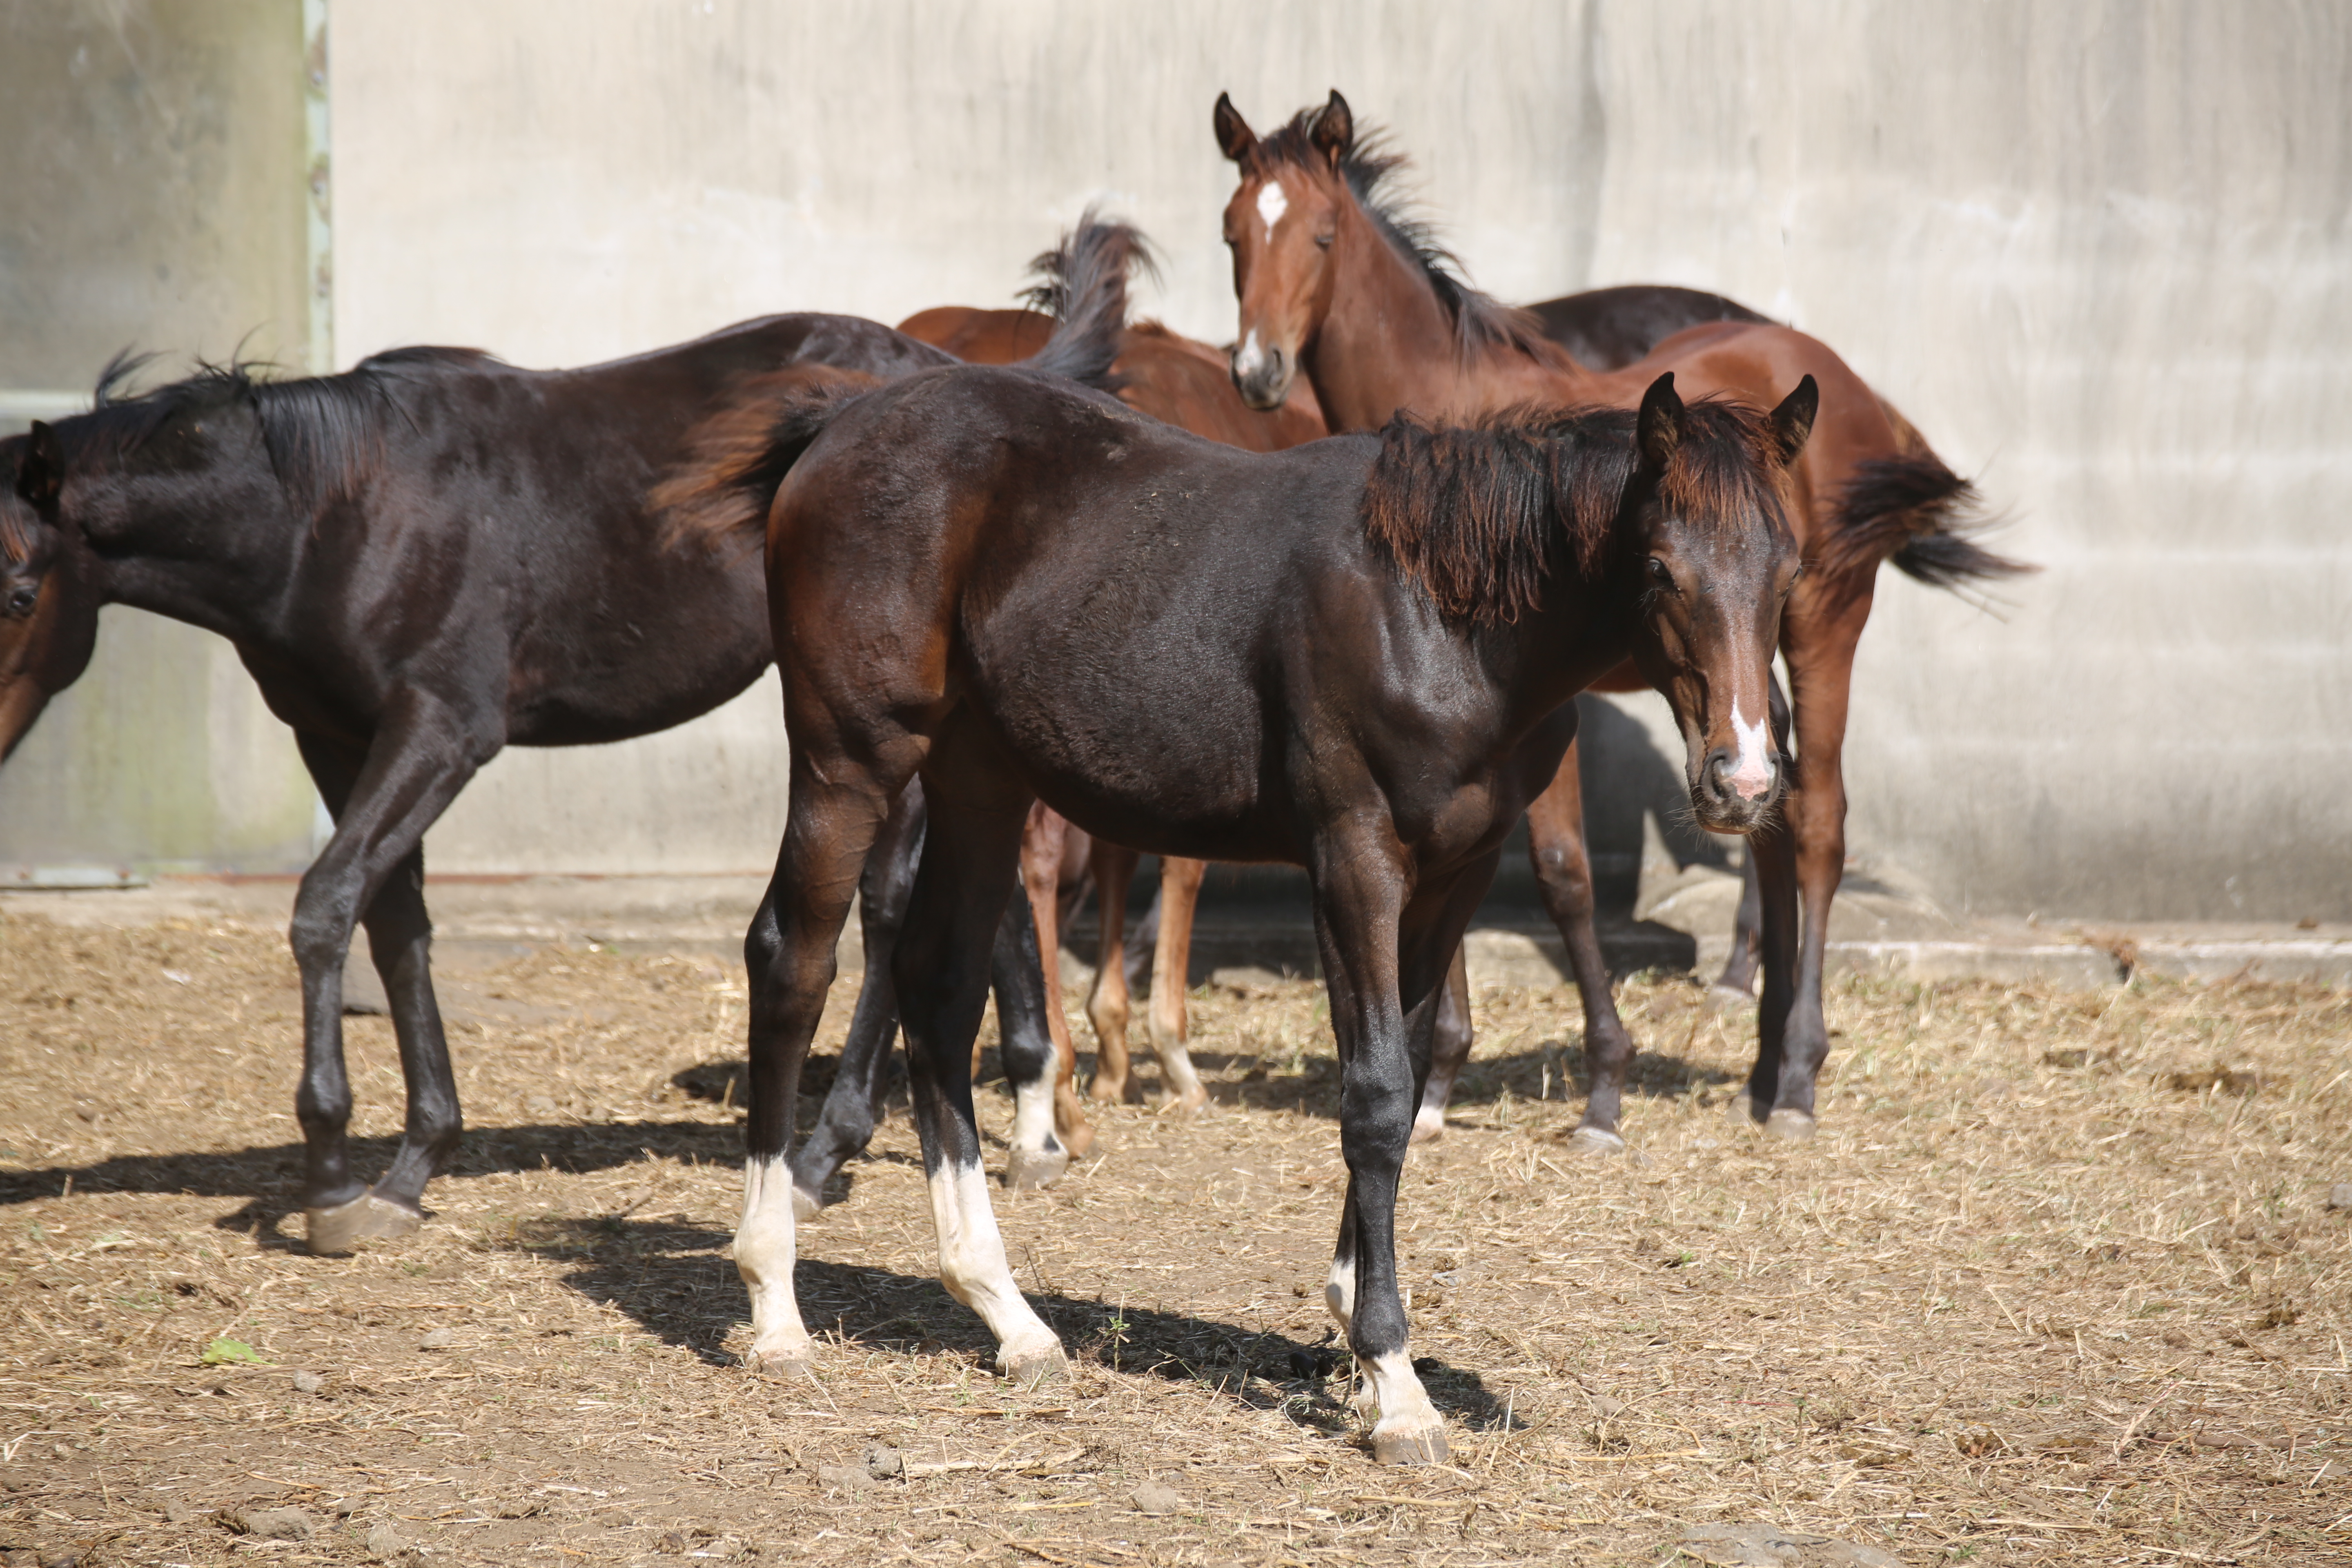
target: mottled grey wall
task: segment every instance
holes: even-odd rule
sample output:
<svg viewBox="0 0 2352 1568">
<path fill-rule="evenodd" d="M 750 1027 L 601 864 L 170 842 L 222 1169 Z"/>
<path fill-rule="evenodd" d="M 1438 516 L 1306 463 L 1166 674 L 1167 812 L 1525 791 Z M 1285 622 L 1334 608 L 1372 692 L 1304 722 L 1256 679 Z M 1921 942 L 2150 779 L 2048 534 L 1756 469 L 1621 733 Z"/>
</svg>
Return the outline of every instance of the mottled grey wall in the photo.
<svg viewBox="0 0 2352 1568">
<path fill-rule="evenodd" d="M 0 213 L 0 435 L 80 405 L 106 359 L 126 347 L 223 359 L 238 353 L 301 370 L 309 359 L 302 8 L 298 0 L 0 0 L 0 148 L 5 148 Z M 315 799 L 289 735 L 268 712 L 227 644 L 207 633 L 129 609 L 109 608 L 89 672 L 53 704 L 0 775 L 0 881 L 176 868 L 284 871 L 307 863 L 313 838 Z"/>
<path fill-rule="evenodd" d="M 2122 4 L 1700 3 L 1269 5 L 1206 0 L 1144 8 L 1060 0 L 828 7 L 635 0 L 333 5 L 338 358 L 419 340 L 483 344 L 528 364 L 573 363 L 654 346 L 764 310 L 824 307 L 893 319 L 930 303 L 1005 301 L 1025 259 L 1096 198 L 1143 223 L 1168 253 L 1157 309 L 1180 329 L 1222 340 L 1234 318 L 1216 221 L 1231 181 L 1206 129 L 1220 88 L 1262 127 L 1338 86 L 1417 159 L 1419 187 L 1478 282 L 1509 299 L 1643 278 L 1724 289 L 1832 342 L 2013 521 L 2000 544 L 2046 567 L 1988 612 L 1887 574 L 1863 650 L 1847 759 L 1855 852 L 1884 878 L 1960 908 L 2118 917 L 2352 917 L 2352 246 L 2346 83 L 2352 80 L 2352 12 L 2314 0 Z M 770 858 L 780 808 L 772 686 L 698 726 L 625 749 L 501 758 L 429 841 L 436 868 L 750 869 Z M 111 338 L 220 350 L 269 311 L 238 305 L 154 332 L 160 305 L 131 299 Z M 1656 771 L 1622 725 L 1628 810 Z"/>
</svg>

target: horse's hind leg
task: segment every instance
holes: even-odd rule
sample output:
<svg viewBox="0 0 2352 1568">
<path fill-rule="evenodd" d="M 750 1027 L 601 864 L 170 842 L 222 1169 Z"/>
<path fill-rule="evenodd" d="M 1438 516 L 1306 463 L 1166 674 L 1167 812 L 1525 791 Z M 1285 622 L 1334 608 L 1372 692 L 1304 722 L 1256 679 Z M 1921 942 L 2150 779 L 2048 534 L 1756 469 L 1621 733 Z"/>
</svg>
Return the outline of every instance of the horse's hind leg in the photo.
<svg viewBox="0 0 2352 1568">
<path fill-rule="evenodd" d="M 1424 1082 L 1412 1135 L 1413 1143 L 1427 1142 L 1444 1135 L 1444 1117 L 1454 1083 L 1471 1054 L 1475 1039 L 1466 975 L 1466 950 L 1458 947 L 1450 964 L 1434 1018 L 1430 1074 Z"/>
<path fill-rule="evenodd" d="M 1624 1147 L 1620 1127 L 1622 1089 L 1635 1050 L 1614 1004 L 1607 965 L 1596 935 L 1593 887 L 1584 833 L 1578 748 L 1570 744 L 1550 784 L 1528 805 L 1529 854 L 1546 908 L 1559 928 L 1581 1001 L 1590 1081 L 1587 1108 L 1570 1143 L 1584 1153 L 1611 1153 Z"/>
<path fill-rule="evenodd" d="M 798 1311 L 793 1279 L 796 1246 L 796 1215 L 789 1152 L 799 1074 L 836 970 L 836 944 L 870 847 L 880 832 L 903 778 L 886 778 L 858 761 L 835 753 L 817 761 L 805 747 L 793 752 L 790 812 L 776 869 L 745 946 L 751 992 L 744 1205 L 735 1238 L 734 1258 L 751 1296 L 752 1340 L 746 1362 L 782 1369 L 806 1364 L 813 1348 Z"/>
<path fill-rule="evenodd" d="M 422 1222 L 421 1191 L 455 1147 L 463 1125 L 429 973 L 429 933 L 422 891 L 422 836 L 471 777 L 481 751 L 431 698 L 413 694 L 389 710 L 364 754 L 309 733 L 297 734 L 301 754 L 337 822 L 336 833 L 302 879 L 289 935 L 302 983 L 305 1058 L 296 1107 L 307 1146 L 303 1200 L 309 1248 L 315 1253 L 341 1254 L 362 1240 L 403 1235 Z M 342 973 L 354 926 L 364 912 L 370 922 L 371 946 L 393 1013 L 409 1099 L 403 1141 L 385 1181 L 371 1190 L 350 1170 L 347 1131 L 352 1104 L 341 1033 Z"/>
<path fill-rule="evenodd" d="M 1128 1038 L 1132 1003 L 1127 975 L 1125 928 L 1129 893 L 1140 858 L 1138 851 L 1097 838 L 1093 842 L 1090 864 L 1097 899 L 1099 940 L 1097 973 L 1087 1001 L 1087 1016 L 1097 1041 L 1097 1065 L 1088 1093 L 1097 1101 L 1118 1102 L 1126 1097 L 1130 1063 Z"/>
<path fill-rule="evenodd" d="M 1186 1004 L 1193 920 L 1206 862 L 1180 857 L 1162 857 L 1160 869 L 1160 918 L 1155 948 L 1152 986 L 1147 1015 L 1150 1034 L 1171 1102 L 1182 1109 L 1198 1109 L 1208 1098 L 1185 1049 L 1188 1032 Z"/>
<path fill-rule="evenodd" d="M 423 894 L 424 858 L 421 846 L 404 858 L 385 881 L 364 917 L 372 957 L 384 988 L 394 1025 L 407 1096 L 404 1135 L 390 1169 L 371 1188 L 368 1202 L 398 1207 L 402 1217 L 421 1212 L 424 1187 L 455 1151 L 463 1126 L 443 1025 L 429 975 L 430 924 Z"/>
<path fill-rule="evenodd" d="M 823 1210 L 824 1187 L 845 1162 L 866 1147 L 882 1116 L 887 1071 L 899 1024 L 891 962 L 923 841 L 927 815 L 919 782 L 910 782 L 901 794 L 867 855 L 858 888 L 864 967 L 857 1000 L 835 1077 L 815 1130 L 792 1159 L 795 1217 L 811 1221 Z M 773 886 L 747 933 L 746 970 L 754 976 L 766 973 L 782 941 L 772 903 Z"/>
<path fill-rule="evenodd" d="M 1007 899 L 993 943 L 991 976 L 997 1006 L 1001 1057 L 1014 1096 L 1015 1112 L 1004 1182 L 1012 1189 L 1035 1188 L 1050 1184 L 1066 1173 L 1073 1154 L 1056 1127 L 1061 1100 L 1076 1097 L 1061 1078 L 1061 1061 L 1046 1021 L 1043 965 L 1032 914 L 1025 896 Z"/>
<path fill-rule="evenodd" d="M 950 1293 L 982 1316 L 997 1340 L 999 1369 L 1018 1384 L 1029 1384 L 1066 1374 L 1067 1362 L 1057 1339 L 1020 1294 L 1010 1270 L 983 1174 L 968 1066 L 987 990 L 991 950 L 1021 850 L 1023 811 L 1008 784 L 982 778 L 932 793 L 932 821 L 898 955 L 896 972 L 909 1058 L 910 1084 L 940 1247 L 941 1279 Z"/>
</svg>

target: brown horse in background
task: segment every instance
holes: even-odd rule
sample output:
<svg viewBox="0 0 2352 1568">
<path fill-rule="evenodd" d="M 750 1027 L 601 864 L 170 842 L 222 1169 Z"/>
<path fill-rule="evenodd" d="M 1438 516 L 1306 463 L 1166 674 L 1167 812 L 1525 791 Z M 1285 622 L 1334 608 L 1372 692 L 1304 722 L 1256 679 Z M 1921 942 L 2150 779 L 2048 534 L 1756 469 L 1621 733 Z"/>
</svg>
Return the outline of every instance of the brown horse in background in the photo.
<svg viewBox="0 0 2352 1568">
<path fill-rule="evenodd" d="M 1347 102 L 1338 94 L 1261 140 L 1222 95 L 1213 113 L 1216 141 L 1242 175 L 1223 217 L 1240 310 L 1233 377 L 1254 407 L 1278 404 L 1303 370 L 1334 429 L 1377 429 L 1403 408 L 1431 418 L 1465 419 L 1516 406 L 1633 403 L 1660 373 L 1673 372 L 1683 390 L 1761 399 L 1805 374 L 1817 379 L 1822 402 L 1815 434 L 1790 474 L 1797 492 L 1792 518 L 1806 565 L 1781 621 L 1780 651 L 1789 673 L 1796 752 L 1764 705 L 1738 716 L 1737 752 L 1692 762 L 1694 767 L 1794 768 L 1783 817 L 1748 837 L 1761 892 L 1764 990 L 1748 1109 L 1771 1132 L 1801 1137 L 1813 1130 L 1816 1078 L 1829 1047 L 1820 997 L 1830 906 L 1843 872 L 1844 799 L 1841 759 L 1853 661 L 1882 561 L 1937 586 L 1979 582 L 2022 569 L 1969 542 L 1976 495 L 1827 345 L 1787 328 L 1729 321 L 1681 332 L 1621 372 L 1594 371 L 1549 341 L 1534 320 L 1471 290 L 1425 229 L 1401 216 L 1383 188 L 1402 160 L 1358 137 Z M 1605 989 L 1584 984 L 1598 957 L 1572 753 L 1552 788 L 1529 809 L 1538 874 L 1584 990 L 1591 1088 L 1579 1138 L 1593 1148 L 1618 1147 L 1621 1091 L 1633 1047 Z"/>
</svg>

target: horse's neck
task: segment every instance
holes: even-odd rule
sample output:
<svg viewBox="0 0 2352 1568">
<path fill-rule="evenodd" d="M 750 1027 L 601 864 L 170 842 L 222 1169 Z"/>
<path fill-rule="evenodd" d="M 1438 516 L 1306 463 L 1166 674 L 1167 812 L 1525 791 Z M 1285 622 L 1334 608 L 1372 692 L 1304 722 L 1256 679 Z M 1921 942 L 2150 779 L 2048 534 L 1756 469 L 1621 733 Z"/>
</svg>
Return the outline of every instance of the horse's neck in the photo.
<svg viewBox="0 0 2352 1568">
<path fill-rule="evenodd" d="M 124 485 L 118 510 L 85 536 L 103 572 L 104 598 L 197 626 L 241 642 L 266 638 L 286 580 L 295 568 L 307 537 L 307 519 L 297 515 L 274 477 L 233 458 L 234 477 L 209 470 L 190 473 L 167 487 L 152 476 Z"/>
<path fill-rule="evenodd" d="M 1362 210 L 1349 205 L 1330 308 L 1301 361 L 1332 431 L 1378 429 L 1402 407 L 1434 418 L 1458 418 L 1528 402 L 1560 401 L 1572 396 L 1590 374 L 1561 352 L 1556 361 L 1538 362 L 1519 351 L 1486 343 L 1463 347 L 1457 322 L 1419 264 L 1400 253 Z"/>
</svg>

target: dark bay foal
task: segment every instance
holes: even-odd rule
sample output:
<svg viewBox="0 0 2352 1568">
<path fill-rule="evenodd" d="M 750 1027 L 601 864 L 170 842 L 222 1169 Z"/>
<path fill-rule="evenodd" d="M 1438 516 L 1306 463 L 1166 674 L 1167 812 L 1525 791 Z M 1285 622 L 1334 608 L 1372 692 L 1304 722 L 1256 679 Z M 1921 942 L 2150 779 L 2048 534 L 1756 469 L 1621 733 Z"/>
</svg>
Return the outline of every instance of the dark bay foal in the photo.
<svg viewBox="0 0 2352 1568">
<path fill-rule="evenodd" d="M 297 1104 L 307 1151 L 302 1193 L 311 1250 L 334 1253 L 418 1225 L 425 1185 L 453 1152 L 463 1126 L 430 970 L 421 838 L 477 771 L 507 745 L 584 745 L 643 735 L 701 715 L 744 689 L 771 661 L 764 569 L 756 551 L 722 555 L 670 539 L 649 493 L 670 470 L 707 454 L 693 443 L 725 412 L 762 446 L 774 401 L 809 366 L 845 367 L 887 378 L 952 362 L 942 353 L 866 320 L 801 313 L 746 322 L 687 344 L 580 371 L 524 371 L 473 351 L 419 347 L 377 355 L 343 375 L 275 383 L 217 369 L 133 398 L 116 398 L 110 373 L 93 411 L 0 443 L 0 755 L 87 662 L 100 604 L 122 603 L 192 623 L 230 638 L 275 714 L 289 724 L 336 827 L 300 884 L 290 934 L 303 988 L 304 1068 Z M 372 1187 L 352 1170 L 346 1133 L 352 1105 L 341 1024 L 342 968 L 355 924 L 364 924 L 390 1005 L 408 1097 L 404 1135 L 388 1170 Z M 1034 935 L 1015 910 L 997 965 L 1016 988 L 1004 1011 L 1046 1051 Z M 1083 335 L 1099 319 L 1083 311 L 1041 359 L 1045 370 L 1101 376 L 1109 353 Z M 781 470 L 751 478 L 772 494 Z M 754 925 L 752 967 L 767 964 Z"/>
<path fill-rule="evenodd" d="M 1343 1074 L 1341 1141 L 1350 1175 L 1326 1299 L 1365 1373 L 1375 1456 L 1391 1463 L 1444 1459 L 1444 1426 L 1412 1367 L 1392 1241 L 1398 1184 L 1447 969 L 1517 814 L 1549 781 L 1575 729 L 1574 692 L 1629 656 L 1669 698 L 1688 740 L 1692 808 L 1710 826 L 1741 832 L 1768 818 L 1780 795 L 1780 768 L 1740 742 L 1733 712 L 1760 712 L 1781 609 L 1799 564 L 1784 514 L 1787 469 L 1809 431 L 1816 395 L 1808 380 L 1769 418 L 1728 401 L 1683 405 L 1664 376 L 1635 412 L 1521 413 L 1453 431 L 1411 422 L 1260 457 L 1178 433 L 1112 400 L 1020 371 L 971 367 L 812 395 L 780 449 L 808 440 L 766 520 L 772 601 L 792 747 L 790 816 L 770 896 L 778 931 L 772 966 L 754 979 L 745 1204 L 735 1254 L 752 1297 L 753 1362 L 793 1366 L 814 1354 L 793 1289 L 796 1231 L 789 1153 L 797 1078 L 835 972 L 835 947 L 861 866 L 907 780 L 923 778 L 931 820 L 895 960 L 914 1102 L 947 1289 L 988 1321 L 1007 1375 L 1028 1382 L 1064 1372 L 1064 1351 L 1013 1284 L 982 1177 L 967 1063 L 986 994 L 986 961 L 1034 797 L 1092 833 L 1164 855 L 1297 863 L 1307 868 Z"/>
</svg>

